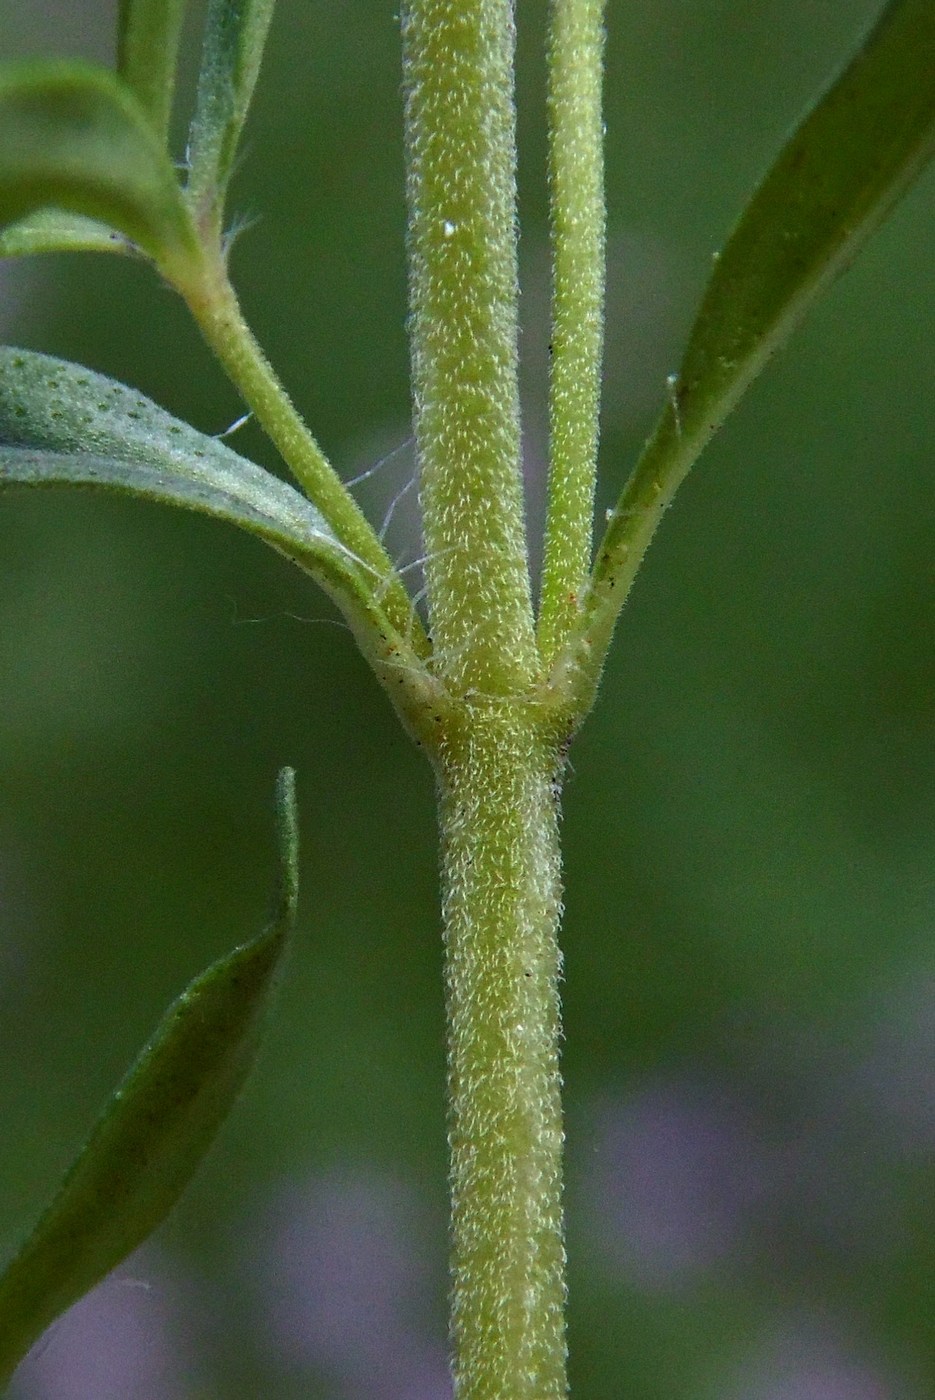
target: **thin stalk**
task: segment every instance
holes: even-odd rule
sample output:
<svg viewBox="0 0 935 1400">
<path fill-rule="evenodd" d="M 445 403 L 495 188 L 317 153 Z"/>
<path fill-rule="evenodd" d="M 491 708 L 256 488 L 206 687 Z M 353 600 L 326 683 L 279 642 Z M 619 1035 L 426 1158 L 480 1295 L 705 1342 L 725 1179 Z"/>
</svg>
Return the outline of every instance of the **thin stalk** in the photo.
<svg viewBox="0 0 935 1400">
<path fill-rule="evenodd" d="M 290 399 L 243 317 L 237 297 L 219 261 L 215 268 L 207 260 L 196 279 L 178 287 L 207 342 L 310 500 L 320 511 L 339 538 L 374 579 L 374 590 L 390 623 L 407 640 L 418 657 L 425 658 L 431 649 L 405 586 L 369 521 L 335 472 Z"/>
<path fill-rule="evenodd" d="M 550 469 L 540 602 L 539 641 L 545 662 L 551 662 L 574 623 L 590 568 L 599 422 L 605 268 L 605 223 L 602 110 L 603 0 L 552 0 L 549 53 L 550 193 L 553 270 L 550 396 Z"/>
<path fill-rule="evenodd" d="M 439 757 L 449 1040 L 449 1121 L 452 1203 L 452 1335 L 456 1400 L 557 1400 L 565 1395 L 564 1268 L 561 1189 L 562 1127 L 558 1056 L 560 955 L 557 938 L 561 904 L 557 780 L 560 763 L 556 739 L 533 720 L 529 706 L 507 700 L 464 707 L 459 720 L 448 726 Z"/>
<path fill-rule="evenodd" d="M 704 422 L 682 425 L 677 399 L 673 396 L 627 483 L 609 520 L 595 556 L 594 574 L 584 594 L 579 617 L 554 665 L 550 685 L 581 723 L 594 701 L 616 621 L 663 514 L 714 430 Z"/>
<path fill-rule="evenodd" d="M 426 554 L 426 584 L 436 670 L 456 695 L 471 691 L 499 695 L 522 692 L 538 671 L 524 529 L 517 376 L 517 279 L 513 78 L 513 21 L 511 0 L 409 0 L 403 22 L 413 384 Z"/>
</svg>

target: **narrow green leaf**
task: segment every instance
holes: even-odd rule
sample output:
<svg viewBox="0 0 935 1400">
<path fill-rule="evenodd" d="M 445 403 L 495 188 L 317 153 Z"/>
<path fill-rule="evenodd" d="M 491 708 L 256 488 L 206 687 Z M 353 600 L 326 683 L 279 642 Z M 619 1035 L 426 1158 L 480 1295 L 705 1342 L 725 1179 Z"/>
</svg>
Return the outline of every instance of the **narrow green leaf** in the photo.
<svg viewBox="0 0 935 1400">
<path fill-rule="evenodd" d="M 213 438 L 176 419 L 135 391 L 83 367 L 32 352 L 0 346 L 0 487 L 67 484 L 108 489 L 180 506 L 221 518 L 256 534 L 304 567 L 345 607 L 370 608 L 376 586 L 339 541 L 316 508 L 295 489 Z"/>
<path fill-rule="evenodd" d="M 197 978 L 170 1008 L 142 1055 L 119 1087 L 36 1228 L 0 1278 L 0 1386 L 6 1383 L 25 1354 L 51 1321 L 95 1285 L 154 1230 L 174 1206 L 211 1145 L 253 1066 L 265 1012 L 295 916 L 297 885 L 297 830 L 293 771 L 284 768 L 277 784 L 279 889 L 273 922 L 261 936 L 231 953 Z"/>
<path fill-rule="evenodd" d="M 0 226 L 16 222 L 50 206 L 99 221 L 125 235 L 155 260 L 170 279 L 199 257 L 197 239 L 172 165 L 130 92 L 112 73 L 86 64 L 58 61 L 0 67 Z"/>
<path fill-rule="evenodd" d="M 258 74 L 276 0 L 208 0 L 202 58 L 195 112 L 189 137 L 189 196 L 199 216 L 211 219 L 219 227 L 227 188 Z"/>
<path fill-rule="evenodd" d="M 691 333 L 675 389 L 682 432 L 709 431 L 718 426 L 775 349 L 789 335 L 815 297 L 848 263 L 935 151 L 935 7 L 930 0 L 891 0 L 864 46 L 795 133 L 760 186 L 720 255 Z"/>
<path fill-rule="evenodd" d="M 617 614 L 661 516 L 688 470 L 773 352 L 788 337 L 817 296 L 845 266 L 926 164 L 935 149 L 935 5 L 932 0 L 890 0 L 863 46 L 795 132 L 751 200 L 718 259 L 690 336 L 679 373 L 670 380 L 668 403 L 612 515 L 599 551 L 580 633 L 591 658 L 582 668 L 594 683 Z"/>
<path fill-rule="evenodd" d="M 25 256 L 40 253 L 75 252 L 103 252 L 129 255 L 136 251 L 135 246 L 123 235 L 94 219 L 50 208 L 40 210 L 0 230 L 0 257 Z"/>
<path fill-rule="evenodd" d="M 117 69 L 125 83 L 133 91 L 159 137 L 165 143 L 170 122 L 182 21 L 184 16 L 185 0 L 120 0 L 118 18 Z"/>
<path fill-rule="evenodd" d="M 345 546 L 319 511 L 303 494 L 214 439 L 173 418 L 139 393 L 83 367 L 32 352 L 0 346 L 0 489 L 65 485 L 107 490 L 183 507 L 228 521 L 253 533 L 303 568 L 330 596 L 346 617 L 363 655 L 388 692 L 403 720 L 424 742 L 445 702 L 438 683 L 429 673 L 405 627 L 392 625 L 383 598 L 396 576 L 390 563 L 384 577 Z M 413 635 L 419 622 L 413 610 Z"/>
</svg>

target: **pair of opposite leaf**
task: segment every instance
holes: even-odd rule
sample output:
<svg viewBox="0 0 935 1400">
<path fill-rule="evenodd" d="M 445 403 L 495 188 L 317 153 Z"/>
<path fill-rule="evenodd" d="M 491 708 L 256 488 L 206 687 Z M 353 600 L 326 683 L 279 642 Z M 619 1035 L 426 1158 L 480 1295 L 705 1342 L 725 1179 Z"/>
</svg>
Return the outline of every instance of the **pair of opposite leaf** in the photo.
<svg viewBox="0 0 935 1400">
<path fill-rule="evenodd" d="M 687 471 L 776 347 L 786 338 L 819 292 L 848 261 L 933 153 L 935 88 L 931 76 L 935 18 L 933 0 L 891 0 L 859 52 L 796 131 L 745 211 L 718 260 L 655 431 L 611 514 L 570 635 L 554 659 L 556 670 L 581 677 L 569 705 L 579 719 L 588 708 L 617 614 L 656 525 Z M 120 73 L 69 64 L 36 64 L 0 72 L 0 255 L 78 248 L 142 251 L 191 302 L 221 256 L 223 203 L 272 11 L 272 0 L 210 0 L 204 54 L 182 185 L 166 148 L 181 10 L 180 0 L 125 0 L 121 8 Z M 96 428 L 108 399 L 95 377 L 23 352 L 2 368 L 12 393 L 14 377 L 35 387 L 1 435 L 0 484 L 65 482 L 104 486 L 205 509 L 260 534 L 311 572 L 342 609 L 378 674 L 381 638 L 423 638 L 393 571 L 384 574 L 380 547 L 369 561 L 337 517 L 350 518 L 329 467 L 329 499 L 302 477 L 318 515 L 293 491 L 287 511 L 285 488 L 273 482 L 283 508 L 272 531 L 256 518 L 256 491 L 263 474 L 237 454 L 228 453 L 225 493 L 204 477 L 190 430 L 151 409 L 147 444 L 136 430 L 132 454 L 113 448 L 113 411 L 103 433 L 109 449 L 98 451 Z M 70 436 L 57 431 L 63 397 L 70 404 Z M 172 456 L 175 466 L 161 474 L 147 469 L 147 462 Z M 391 589 L 404 600 L 387 627 Z M 416 674 L 428 646 L 417 647 L 408 674 Z M 185 432 L 185 451 L 172 439 Z"/>
<path fill-rule="evenodd" d="M 683 477 L 769 356 L 923 167 L 935 146 L 935 4 L 930 0 L 890 0 L 860 50 L 798 128 L 754 196 L 720 255 L 658 424 L 610 517 L 567 651 L 591 656 L 576 701 L 579 720 L 589 705 L 613 623 L 658 520 Z M 180 291 L 198 284 L 208 257 L 220 255 L 226 191 L 272 13 L 273 0 L 209 0 L 201 74 L 182 185 L 167 148 L 183 0 L 120 0 L 117 74 L 72 62 L 0 67 L 0 256 L 71 250 L 141 253 Z M 296 850 L 293 777 L 285 770 L 278 789 L 282 892 L 272 929 L 198 978 L 174 1007 L 112 1102 L 45 1216 L 0 1279 L 0 1384 L 4 1383 L 41 1330 L 145 1238 L 170 1209 L 206 1150 L 249 1069 L 264 1004 L 296 906 Z M 315 501 L 126 388 L 84 368 L 25 351 L 0 348 L 0 486 L 78 485 L 119 491 L 212 514 L 251 531 L 297 562 L 331 594 L 361 638 L 385 630 L 381 580 L 364 568 Z"/>
</svg>

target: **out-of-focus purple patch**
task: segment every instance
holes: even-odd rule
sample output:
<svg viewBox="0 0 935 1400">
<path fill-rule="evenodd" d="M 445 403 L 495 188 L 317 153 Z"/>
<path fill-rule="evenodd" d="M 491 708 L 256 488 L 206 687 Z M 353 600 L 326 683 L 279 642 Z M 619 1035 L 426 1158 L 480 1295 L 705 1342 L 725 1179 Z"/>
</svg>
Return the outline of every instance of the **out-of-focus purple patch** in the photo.
<svg viewBox="0 0 935 1400">
<path fill-rule="evenodd" d="M 723 1400 L 897 1400 L 897 1392 L 875 1368 L 861 1358 L 826 1326 L 811 1317 L 790 1320 L 765 1341 L 723 1392 Z"/>
<path fill-rule="evenodd" d="M 286 1190 L 274 1208 L 272 1226 L 264 1226 L 260 1237 L 262 1305 L 277 1362 L 326 1375 L 352 1400 L 450 1400 L 451 1388 L 444 1344 L 426 1331 L 426 1316 L 432 1317 L 433 1276 L 426 1245 L 427 1232 L 414 1193 L 397 1181 L 381 1176 L 335 1173 Z"/>
<path fill-rule="evenodd" d="M 140 1251 L 53 1324 L 20 1367 L 10 1391 L 11 1400 L 187 1400 L 197 1392 L 195 1347 L 183 1322 L 183 1311 L 175 1288 L 151 1249 Z"/>
<path fill-rule="evenodd" d="M 613 1266 L 624 1271 L 638 1286 L 649 1289 L 676 1288 L 692 1281 L 720 1260 L 742 1240 L 751 1210 L 771 1184 L 774 1165 L 765 1149 L 762 1136 L 742 1106 L 706 1085 L 672 1080 L 647 1083 L 628 1098 L 602 1105 L 598 1113 L 595 1153 L 584 1187 L 590 1228 L 599 1249 Z"/>
<path fill-rule="evenodd" d="M 916 968 L 883 998 L 874 1035 L 874 1045 L 861 1073 L 862 1085 L 872 1107 L 898 1130 L 890 1136 L 891 1144 L 901 1151 L 930 1151 L 935 1145 L 935 971 L 929 959 Z"/>
</svg>

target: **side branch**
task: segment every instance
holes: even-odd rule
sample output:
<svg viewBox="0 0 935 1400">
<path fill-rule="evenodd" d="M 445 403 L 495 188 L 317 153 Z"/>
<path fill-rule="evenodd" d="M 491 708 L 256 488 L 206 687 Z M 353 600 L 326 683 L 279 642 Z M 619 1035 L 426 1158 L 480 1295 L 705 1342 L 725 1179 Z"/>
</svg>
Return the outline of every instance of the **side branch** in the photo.
<svg viewBox="0 0 935 1400">
<path fill-rule="evenodd" d="M 552 0 L 549 64 L 550 173 L 553 268 L 550 403 L 550 463 L 539 625 L 540 648 L 547 663 L 551 661 L 573 625 L 590 565 L 599 417 L 605 271 L 605 219 L 602 110 L 603 0 Z"/>
</svg>

